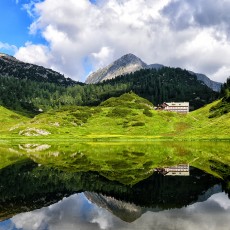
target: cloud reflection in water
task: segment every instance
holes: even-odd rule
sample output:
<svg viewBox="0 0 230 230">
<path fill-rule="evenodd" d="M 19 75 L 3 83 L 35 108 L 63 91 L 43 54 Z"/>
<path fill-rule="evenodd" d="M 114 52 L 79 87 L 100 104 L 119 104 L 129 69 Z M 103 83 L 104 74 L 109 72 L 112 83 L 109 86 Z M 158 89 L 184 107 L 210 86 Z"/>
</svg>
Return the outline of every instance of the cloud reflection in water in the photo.
<svg viewBox="0 0 230 230">
<path fill-rule="evenodd" d="M 199 202 L 180 209 L 175 209 L 156 212 L 147 211 L 138 219 L 131 223 L 127 223 L 112 215 L 110 212 L 91 203 L 87 200 L 83 193 L 73 195 L 51 206 L 34 211 L 17 215 L 11 219 L 12 223 L 12 227 L 11 230 L 19 229 L 28 230 L 72 230 L 79 229 L 83 230 L 100 229 L 118 229 L 122 230 L 129 229 L 141 229 L 146 230 L 159 229 L 172 230 L 170 229 L 185 230 L 207 229 L 210 230 L 215 229 L 224 230 L 228 230 L 230 225 L 230 201 L 228 197 L 225 193 L 219 193 L 212 195 L 206 202 Z M 4 228 L 4 223 L 6 227 L 6 221 L 0 223 L 0 230 L 10 229 L 8 228 Z M 9 222 L 7 226 L 11 226 Z"/>
</svg>

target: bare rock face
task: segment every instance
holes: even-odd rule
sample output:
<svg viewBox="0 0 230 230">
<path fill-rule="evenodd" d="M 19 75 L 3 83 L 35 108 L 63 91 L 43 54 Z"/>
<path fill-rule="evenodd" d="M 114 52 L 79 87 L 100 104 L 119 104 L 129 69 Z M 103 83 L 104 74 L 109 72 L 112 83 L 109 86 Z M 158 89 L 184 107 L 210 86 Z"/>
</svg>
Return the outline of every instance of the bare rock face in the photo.
<svg viewBox="0 0 230 230">
<path fill-rule="evenodd" d="M 147 68 L 147 64 L 145 63 L 139 58 L 132 54 L 126 54 L 109 65 L 104 68 L 100 69 L 97 71 L 89 75 L 86 81 L 87 84 L 91 84 L 101 82 L 105 80 L 111 79 L 121 75 L 127 74 L 142 69 Z"/>
<path fill-rule="evenodd" d="M 97 83 L 123 75 L 140 70 L 141 69 L 156 69 L 156 70 L 160 69 L 164 67 L 164 65 L 160 64 L 152 64 L 148 65 L 145 63 L 139 58 L 132 54 L 126 54 L 109 65 L 96 71 L 89 75 L 85 82 L 85 83 L 89 84 L 93 84 Z M 210 88 L 214 91 L 219 92 L 221 88 L 222 83 L 216 82 L 209 79 L 206 75 L 202 74 L 195 73 L 191 71 L 188 71 L 192 74 L 196 75 L 197 79 L 201 81 Z"/>
</svg>

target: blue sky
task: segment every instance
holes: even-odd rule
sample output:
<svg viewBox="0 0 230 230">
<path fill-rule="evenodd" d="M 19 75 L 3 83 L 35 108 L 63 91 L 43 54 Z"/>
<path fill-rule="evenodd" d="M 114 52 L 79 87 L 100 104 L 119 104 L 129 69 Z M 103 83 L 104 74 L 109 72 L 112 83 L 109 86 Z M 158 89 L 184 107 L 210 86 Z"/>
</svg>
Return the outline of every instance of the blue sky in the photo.
<svg viewBox="0 0 230 230">
<path fill-rule="evenodd" d="M 0 3 L 1 14 L 0 27 L 1 33 L 0 38 L 2 42 L 7 43 L 14 44 L 20 46 L 20 45 L 24 45 L 24 43 L 27 38 L 27 32 L 29 26 L 31 22 L 31 20 L 26 13 L 26 12 L 20 9 L 19 5 L 16 4 L 15 0 L 1 0 Z"/>
<path fill-rule="evenodd" d="M 23 5 L 29 3 L 29 1 L 27 0 L 22 0 L 17 3 L 16 0 L 1 0 L 0 3 L 1 14 L 0 17 L 1 17 L 0 24 L 0 42 L 18 47 L 20 47 L 24 45 L 27 41 L 31 41 L 37 43 L 39 43 L 44 42 L 44 39 L 40 36 L 29 35 L 29 27 L 32 22 L 33 22 L 33 18 L 30 17 L 25 9 L 23 9 Z M 9 54 L 14 54 L 15 52 L 14 50 L 5 48 L 0 48 L 0 52 L 5 52 Z"/>
<path fill-rule="evenodd" d="M 205 74 L 213 80 L 224 82 L 230 74 L 230 19 L 229 15 L 230 7 L 230 1 L 212 0 L 205 1 L 201 0 L 121 0 L 56 0 L 0 0 L 0 52 L 11 54 L 20 60 L 48 67 L 60 72 L 66 76 L 77 80 L 84 81 L 89 73 L 105 66 L 126 53 L 132 53 L 139 57 L 148 64 L 159 63 L 168 66 L 184 68 L 196 72 Z"/>
</svg>

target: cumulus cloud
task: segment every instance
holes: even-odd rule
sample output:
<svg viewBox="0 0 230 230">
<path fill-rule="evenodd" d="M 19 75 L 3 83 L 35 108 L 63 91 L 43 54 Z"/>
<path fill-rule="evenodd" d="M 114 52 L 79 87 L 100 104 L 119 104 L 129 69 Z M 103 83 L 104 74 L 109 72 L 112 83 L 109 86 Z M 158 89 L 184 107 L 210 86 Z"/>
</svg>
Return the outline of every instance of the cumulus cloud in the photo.
<svg viewBox="0 0 230 230">
<path fill-rule="evenodd" d="M 49 63 L 52 58 L 51 59 L 51 54 L 49 51 L 48 47 L 44 45 L 35 45 L 29 42 L 27 42 L 24 47 L 19 48 L 19 49 L 16 54 L 15 57 L 20 59 L 20 57 L 23 57 L 23 60 L 30 63 L 42 65 L 46 66 L 48 62 Z"/>
<path fill-rule="evenodd" d="M 230 55 L 229 31 L 230 19 L 228 15 L 230 8 L 228 1 L 218 2 L 211 0 L 207 3 L 205 1 L 197 0 L 192 1 L 188 0 L 111 0 L 104 1 L 104 0 L 93 1 L 85 0 L 60 0 L 56 1 L 50 0 L 46 0 L 39 2 L 33 2 L 25 7 L 35 20 L 30 27 L 30 33 L 35 34 L 40 33 L 47 42 L 46 47 L 42 44 L 27 44 L 16 53 L 16 57 L 27 62 L 36 62 L 35 57 L 37 57 L 37 63 L 40 64 L 45 62 L 45 66 L 53 68 L 69 77 L 79 80 L 84 81 L 89 72 L 95 70 L 108 64 L 112 61 L 127 53 L 133 53 L 149 64 L 156 63 L 160 63 L 169 66 L 186 68 L 196 72 L 201 72 L 218 81 L 224 81 L 228 76 L 227 72 L 228 66 L 227 60 Z M 43 50 L 41 58 L 41 50 Z"/>
</svg>

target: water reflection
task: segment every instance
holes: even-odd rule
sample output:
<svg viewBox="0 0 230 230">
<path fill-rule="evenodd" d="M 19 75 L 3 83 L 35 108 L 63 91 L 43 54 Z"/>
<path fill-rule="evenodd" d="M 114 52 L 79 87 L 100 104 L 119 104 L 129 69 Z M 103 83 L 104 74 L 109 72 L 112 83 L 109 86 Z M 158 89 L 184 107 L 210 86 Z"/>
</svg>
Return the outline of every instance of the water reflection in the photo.
<svg viewBox="0 0 230 230">
<path fill-rule="evenodd" d="M 189 164 L 177 164 L 179 165 L 165 167 L 161 168 L 156 168 L 154 171 L 158 172 L 166 176 L 189 176 L 190 174 Z"/>
<path fill-rule="evenodd" d="M 150 212 L 161 212 L 172 209 L 182 209 L 191 204 L 207 200 L 214 194 L 222 191 L 222 187 L 224 187 L 224 181 L 216 178 L 194 167 L 190 167 L 190 176 L 183 177 L 179 176 L 167 177 L 156 172 L 146 179 L 132 186 L 124 185 L 118 182 L 109 180 L 95 172 L 74 173 L 66 172 L 44 166 L 40 166 L 30 160 L 26 160 L 0 171 L 0 214 L 1 220 L 5 220 L 11 217 L 16 227 L 26 229 L 49 229 L 56 224 L 61 225 L 52 229 L 57 229 L 64 224 L 63 221 L 69 221 L 68 224 L 72 224 L 74 218 L 80 218 L 80 223 L 89 227 L 88 224 L 97 223 L 102 229 L 106 229 L 114 224 L 125 225 L 124 222 L 130 223 L 132 222 L 141 221 L 143 214 Z M 38 211 L 28 212 L 54 203 L 56 204 Z M 80 195 L 70 196 L 71 194 L 85 192 Z M 58 219 L 57 223 L 53 224 L 52 218 Z M 99 223 L 103 215 L 105 219 Z M 113 221 L 112 225 L 107 221 Z M 61 199 L 61 203 L 56 203 Z M 18 214 L 23 212 L 27 212 L 24 214 Z M 71 196 L 68 198 L 62 198 Z M 64 210 L 68 207 L 68 210 Z M 113 214 L 112 216 L 108 212 Z"/>
<path fill-rule="evenodd" d="M 69 145 L 52 146 L 47 144 L 29 144 L 0 148 L 0 222 L 0 229 L 22 230 L 81 229 L 211 229 L 228 229 L 230 209 L 229 198 L 225 193 L 230 194 L 230 168 L 229 158 L 226 149 L 227 144 L 220 144 L 221 149 L 213 148 L 206 149 L 205 143 L 202 148 L 192 149 L 190 145 L 179 146 L 175 143 L 168 147 L 158 143 L 153 145 L 130 145 L 124 146 L 116 145 L 103 148 L 99 145 L 89 144 L 73 145 L 70 149 Z M 181 162 L 190 162 L 190 166 L 178 164 Z"/>
<path fill-rule="evenodd" d="M 64 199 L 60 202 L 49 207 L 15 216 L 8 223 L 8 229 L 39 230 L 54 230 L 96 229 L 127 229 L 148 230 L 157 229 L 172 230 L 170 229 L 184 230 L 213 229 L 228 230 L 230 225 L 230 221 L 229 217 L 230 213 L 230 201 L 224 193 L 217 193 L 209 198 L 208 200 L 202 203 L 198 203 L 179 209 L 175 209 L 156 212 L 153 210 L 146 209 L 142 216 L 132 223 L 125 222 L 113 215 L 107 210 L 99 207 L 89 202 L 83 194 L 77 194 Z"/>
</svg>

